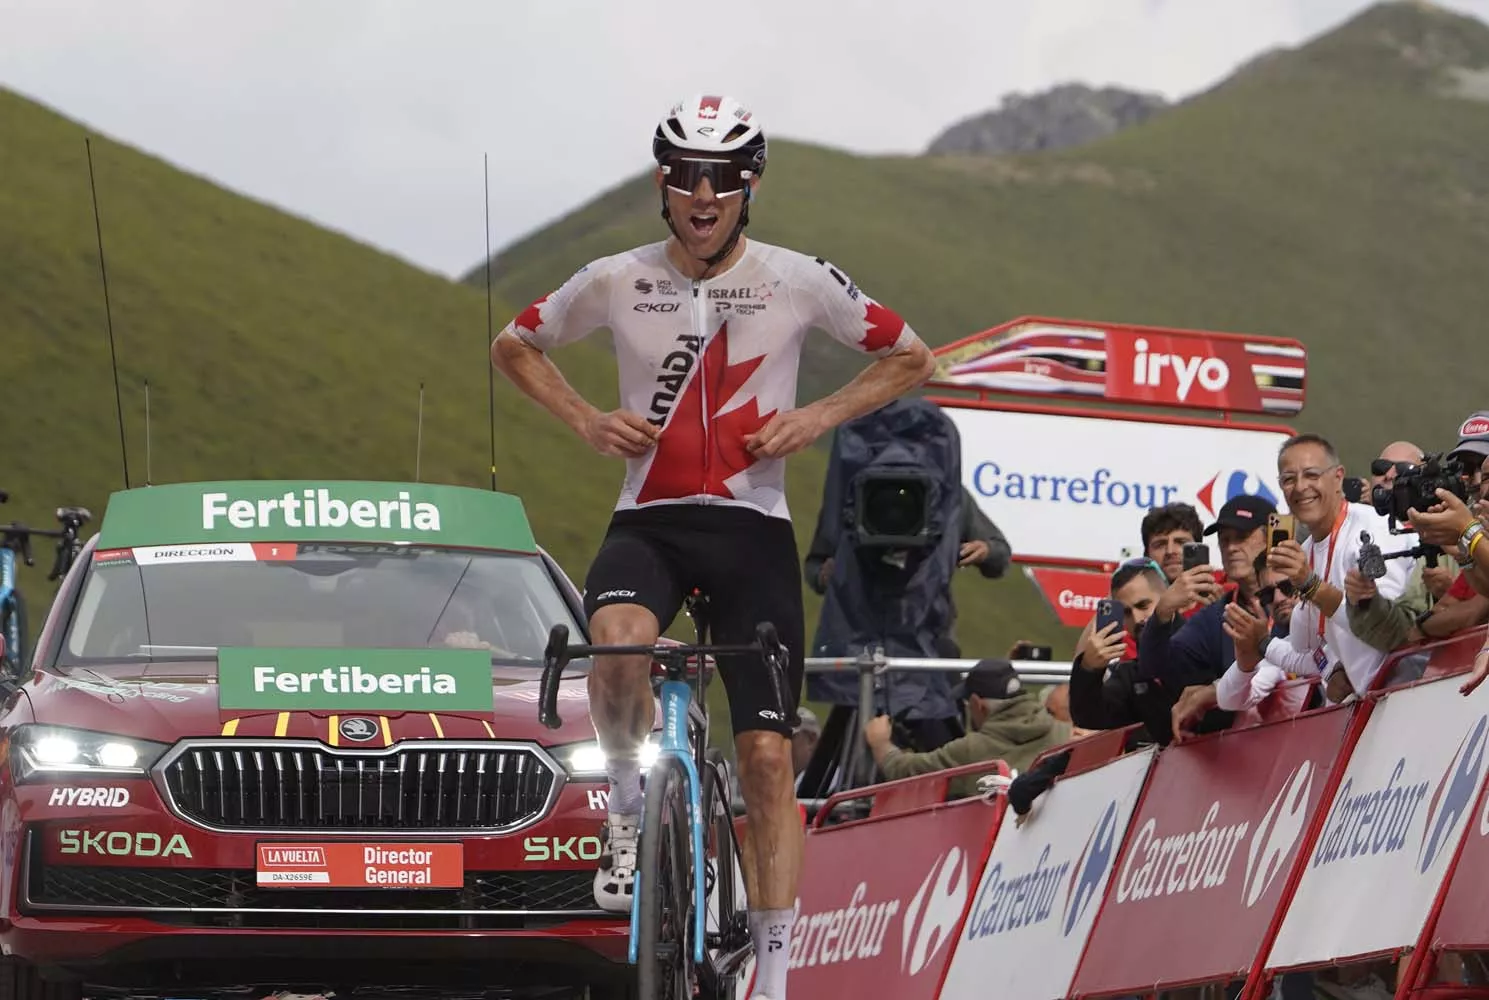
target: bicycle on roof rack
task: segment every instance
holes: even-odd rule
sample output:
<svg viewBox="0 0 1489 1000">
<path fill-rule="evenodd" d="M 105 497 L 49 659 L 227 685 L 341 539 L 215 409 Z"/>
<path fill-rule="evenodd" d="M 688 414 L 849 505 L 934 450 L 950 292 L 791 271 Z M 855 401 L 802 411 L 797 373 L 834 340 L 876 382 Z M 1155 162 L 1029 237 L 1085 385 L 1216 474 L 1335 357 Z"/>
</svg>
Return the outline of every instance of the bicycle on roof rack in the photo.
<svg viewBox="0 0 1489 1000">
<path fill-rule="evenodd" d="M 49 581 L 60 579 L 69 571 L 81 551 L 80 528 L 91 519 L 91 513 L 84 507 L 64 506 L 56 509 L 55 515 L 62 526 L 60 530 L 33 528 L 18 522 L 0 524 L 0 675 L 12 676 L 19 673 L 25 661 L 26 646 L 29 639 L 24 599 L 18 588 L 17 557 L 29 567 L 35 565 L 30 540 L 37 536 L 58 539 L 54 564 L 48 576 Z M 10 494 L 0 489 L 0 503 L 8 502 Z"/>
<path fill-rule="evenodd" d="M 662 702 L 662 740 L 657 759 L 646 779 L 630 920 L 629 963 L 638 967 L 638 996 L 647 1000 L 721 1000 L 734 997 L 735 986 L 754 950 L 748 927 L 748 904 L 737 869 L 739 857 L 726 764 L 720 751 L 708 747 L 708 716 L 703 694 L 711 674 L 705 659 L 718 655 L 755 655 L 762 658 L 770 674 L 778 708 L 784 713 L 786 652 L 772 623 L 758 624 L 754 643 L 735 645 L 705 645 L 707 599 L 695 592 L 684 605 L 695 625 L 696 644 L 622 646 L 568 645 L 568 629 L 560 624 L 551 629 L 540 686 L 539 719 L 551 730 L 562 725 L 557 711 L 558 683 L 568 661 L 600 654 L 647 654 L 663 669 L 652 671 Z"/>
</svg>

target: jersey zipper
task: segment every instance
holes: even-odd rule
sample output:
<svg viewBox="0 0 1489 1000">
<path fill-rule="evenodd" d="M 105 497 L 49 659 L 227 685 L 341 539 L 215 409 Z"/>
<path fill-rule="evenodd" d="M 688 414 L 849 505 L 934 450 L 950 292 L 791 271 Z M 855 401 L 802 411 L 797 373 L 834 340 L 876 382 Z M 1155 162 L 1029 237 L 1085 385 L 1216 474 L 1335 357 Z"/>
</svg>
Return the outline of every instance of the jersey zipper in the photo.
<svg viewBox="0 0 1489 1000">
<path fill-rule="evenodd" d="M 699 368 L 697 376 L 700 382 L 700 395 L 703 450 L 702 465 L 703 475 L 699 491 L 702 503 L 707 504 L 709 500 L 707 489 L 710 460 L 710 436 L 709 403 L 706 378 L 707 330 L 706 299 L 703 305 L 699 305 L 699 292 L 703 282 L 699 279 L 693 279 L 693 315 L 699 342 L 698 362 Z"/>
</svg>

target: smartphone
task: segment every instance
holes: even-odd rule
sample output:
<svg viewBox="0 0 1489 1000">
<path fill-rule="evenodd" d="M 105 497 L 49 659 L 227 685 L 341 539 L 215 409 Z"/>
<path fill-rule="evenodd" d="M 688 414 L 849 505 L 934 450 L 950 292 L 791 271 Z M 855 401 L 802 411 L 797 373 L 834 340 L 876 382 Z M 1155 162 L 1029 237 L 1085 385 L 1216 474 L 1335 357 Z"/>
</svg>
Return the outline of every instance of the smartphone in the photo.
<svg viewBox="0 0 1489 1000">
<path fill-rule="evenodd" d="M 1207 543 L 1191 542 L 1183 545 L 1182 556 L 1183 562 L 1182 567 L 1184 571 L 1210 564 L 1210 551 Z"/>
<path fill-rule="evenodd" d="M 1125 619 L 1125 607 L 1119 602 L 1110 598 L 1105 598 L 1098 601 L 1094 632 L 1099 633 L 1109 625 L 1114 623 L 1121 629 Z"/>
<path fill-rule="evenodd" d="M 1362 477 L 1346 477 L 1343 482 L 1343 491 L 1345 499 L 1351 503 L 1369 503 L 1369 484 Z"/>
<path fill-rule="evenodd" d="M 1296 530 L 1295 525 L 1295 517 L 1290 514 L 1273 514 L 1268 515 L 1268 549 L 1276 548 L 1281 542 L 1294 538 Z"/>
<path fill-rule="evenodd" d="M 1052 660 L 1053 648 L 1047 645 L 1035 645 L 1025 642 L 1020 642 L 1013 649 L 1013 659 L 1021 660 L 1044 661 Z"/>
</svg>

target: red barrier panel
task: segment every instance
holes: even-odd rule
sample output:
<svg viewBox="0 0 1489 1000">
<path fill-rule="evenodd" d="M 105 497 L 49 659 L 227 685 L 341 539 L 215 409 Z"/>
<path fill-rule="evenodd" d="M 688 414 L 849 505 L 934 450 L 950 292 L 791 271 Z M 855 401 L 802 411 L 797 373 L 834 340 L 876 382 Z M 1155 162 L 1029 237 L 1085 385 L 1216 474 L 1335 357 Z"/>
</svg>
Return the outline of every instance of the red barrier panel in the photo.
<svg viewBox="0 0 1489 1000">
<path fill-rule="evenodd" d="M 1449 678 L 1389 691 L 1379 697 L 1346 766 L 1318 837 L 1310 843 L 1304 872 L 1266 962 L 1269 972 L 1391 953 L 1411 947 L 1418 941 L 1483 785 L 1486 743 L 1489 739 L 1489 688 L 1482 688 L 1467 699 L 1459 694 L 1459 679 Z"/>
<path fill-rule="evenodd" d="M 1136 993 L 1245 976 L 1262 954 L 1298 852 L 1321 801 L 1337 776 L 1337 755 L 1349 745 L 1350 725 L 1360 706 L 1346 706 L 1248 729 L 1229 731 L 1164 749 L 1157 758 L 1070 991 L 1073 997 Z"/>
<path fill-rule="evenodd" d="M 1055 1000 L 1067 996 L 1081 954 L 1156 752 L 1149 748 L 1072 777 L 1064 777 L 1036 801 L 1023 825 L 1005 821 L 999 830 L 951 958 L 941 1000 L 982 1000 L 989 995 L 989 982 L 996 982 L 998 1000 Z"/>
<path fill-rule="evenodd" d="M 788 988 L 797 996 L 887 995 L 899 1000 L 933 1000 L 969 902 L 970 890 L 982 869 L 1006 804 L 1001 798 L 994 804 L 972 799 L 808 830 L 790 954 Z M 849 797 L 873 796 L 893 787 L 961 772 L 961 768 L 851 793 Z"/>
</svg>

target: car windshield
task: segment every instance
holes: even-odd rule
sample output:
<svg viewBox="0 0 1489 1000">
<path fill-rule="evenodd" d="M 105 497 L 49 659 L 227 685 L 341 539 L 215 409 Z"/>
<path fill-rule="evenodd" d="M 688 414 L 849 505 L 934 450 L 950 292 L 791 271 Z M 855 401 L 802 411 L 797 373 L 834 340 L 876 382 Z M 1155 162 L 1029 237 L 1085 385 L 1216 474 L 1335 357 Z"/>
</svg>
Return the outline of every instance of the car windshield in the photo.
<svg viewBox="0 0 1489 1000">
<path fill-rule="evenodd" d="M 497 658 L 540 661 L 552 626 L 563 623 L 577 639 L 581 631 L 540 556 L 408 546 L 253 543 L 249 545 L 163 547 L 96 553 L 59 654 L 58 665 L 75 666 L 127 658 L 198 659 L 223 647 L 486 648 Z"/>
</svg>

